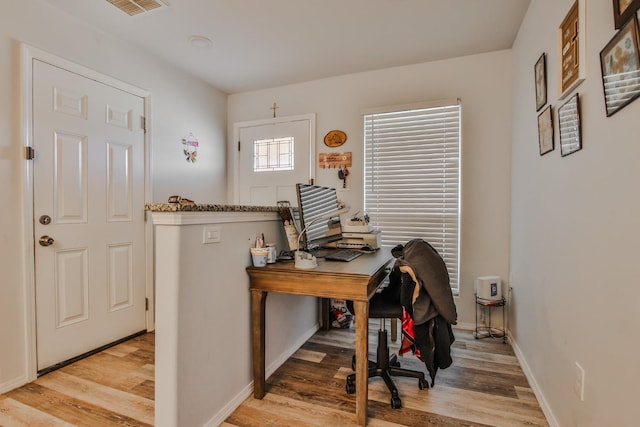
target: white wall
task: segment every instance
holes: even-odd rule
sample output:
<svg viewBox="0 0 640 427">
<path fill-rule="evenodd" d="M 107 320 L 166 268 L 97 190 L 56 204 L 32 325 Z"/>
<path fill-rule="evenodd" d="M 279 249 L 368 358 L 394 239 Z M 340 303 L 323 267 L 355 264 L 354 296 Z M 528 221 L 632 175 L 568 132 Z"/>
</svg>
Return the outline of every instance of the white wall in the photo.
<svg viewBox="0 0 640 427">
<path fill-rule="evenodd" d="M 630 426 L 638 424 L 638 386 L 640 379 L 638 329 L 640 325 L 640 298 L 638 253 L 640 206 L 637 187 L 640 180 L 638 129 L 640 101 L 636 101 L 608 119 L 605 114 L 599 52 L 615 33 L 611 1 L 587 0 L 586 45 L 586 79 L 576 90 L 580 93 L 583 140 L 583 150 L 561 159 L 558 143 L 557 117 L 555 121 L 556 150 L 540 157 L 537 137 L 533 66 L 543 52 L 547 52 L 549 100 L 555 112 L 564 101 L 558 101 L 558 56 L 557 29 L 574 0 L 532 0 L 513 49 L 513 102 L 511 271 L 513 291 L 511 332 L 553 415 L 552 420 L 563 426 Z M 581 403 L 573 392 L 576 361 L 585 369 L 585 401 Z"/>
<path fill-rule="evenodd" d="M 89 27 L 40 0 L 0 0 L 0 102 L 0 200 L 0 306 L 0 392 L 26 380 L 25 363 L 25 286 L 23 274 L 25 260 L 24 231 L 32 219 L 22 217 L 22 185 L 23 165 L 21 131 L 20 59 L 18 42 L 23 42 L 144 89 L 151 93 L 151 142 L 153 149 L 153 201 L 165 201 L 170 194 L 179 194 L 200 202 L 226 202 L 225 134 L 226 128 L 226 95 L 219 91 L 168 66 L 145 53 Z M 201 145 L 197 164 L 188 164 L 182 154 L 181 137 L 191 131 L 198 137 Z"/>
<path fill-rule="evenodd" d="M 278 103 L 278 117 L 309 113 L 317 113 L 316 152 L 352 151 L 353 159 L 348 190 L 340 192 L 339 197 L 351 204 L 353 213 L 363 205 L 363 139 L 361 111 L 366 108 L 449 98 L 461 98 L 463 108 L 462 221 L 461 282 L 461 297 L 456 300 L 460 322 L 470 324 L 474 322 L 473 285 L 475 276 L 497 274 L 506 279 L 508 275 L 509 227 L 511 87 L 511 51 L 500 51 L 492 53 L 344 76 L 229 96 L 228 111 L 228 130 L 232 131 L 234 122 L 271 118 L 273 101 Z M 323 142 L 324 134 L 333 129 L 341 129 L 348 134 L 348 141 L 336 150 L 326 147 Z M 317 169 L 316 184 L 342 188 L 336 170 Z M 235 169 L 233 143 L 230 142 L 228 170 L 231 178 Z M 233 182 L 229 182 L 228 194 L 232 194 Z M 229 141 L 233 141 L 233 135 L 229 133 Z"/>
<path fill-rule="evenodd" d="M 252 391 L 251 308 L 248 276 L 245 269 L 251 262 L 249 249 L 258 234 L 263 233 L 268 241 L 281 248 L 285 245 L 285 235 L 278 213 L 256 213 L 200 212 L 194 215 L 190 213 L 153 213 L 156 232 L 156 249 L 157 305 L 162 315 L 158 316 L 156 335 L 156 361 L 155 419 L 158 426 L 175 426 L 188 427 L 220 424 Z M 318 298 L 272 293 L 266 298 L 265 321 L 265 356 L 267 376 L 276 369 L 318 329 Z M 204 228 L 218 227 L 221 239 L 220 243 L 202 244 Z M 181 218 L 187 225 L 175 225 Z"/>
</svg>

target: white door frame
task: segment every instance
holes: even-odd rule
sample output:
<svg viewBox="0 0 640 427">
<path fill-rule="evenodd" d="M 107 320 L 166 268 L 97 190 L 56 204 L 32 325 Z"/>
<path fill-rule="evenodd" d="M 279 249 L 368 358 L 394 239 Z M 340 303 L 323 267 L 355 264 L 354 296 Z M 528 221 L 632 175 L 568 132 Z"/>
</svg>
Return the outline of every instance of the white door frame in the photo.
<svg viewBox="0 0 640 427">
<path fill-rule="evenodd" d="M 22 121 L 21 127 L 23 148 L 33 147 L 32 82 L 33 73 L 32 62 L 36 59 L 140 97 L 144 99 L 144 114 L 146 118 L 146 130 L 144 140 L 144 153 L 145 181 L 144 186 L 145 202 L 151 200 L 151 136 L 150 113 L 151 97 L 149 92 L 123 82 L 103 74 L 28 45 L 21 43 L 21 97 L 23 102 L 21 115 Z M 24 242 L 25 253 L 24 272 L 25 335 L 24 339 L 25 359 L 25 371 L 27 375 L 27 382 L 34 380 L 37 376 L 35 286 L 35 262 L 34 229 L 30 221 L 34 217 L 33 206 L 34 191 L 33 184 L 33 165 L 31 160 L 23 160 L 23 184 Z M 146 316 L 146 330 L 154 330 L 154 297 L 153 262 L 153 230 L 151 222 L 146 220 L 147 216 L 145 211 L 145 252 L 146 296 L 150 302 Z"/>
<path fill-rule="evenodd" d="M 233 154 L 233 194 L 234 204 L 239 204 L 239 176 L 240 172 L 239 167 L 240 157 L 238 147 L 240 136 L 240 128 L 259 126 L 269 124 L 273 124 L 284 123 L 294 121 L 309 120 L 309 180 L 315 179 L 315 161 L 316 143 L 315 139 L 316 135 L 316 114 L 314 113 L 300 115 L 288 116 L 251 121 L 238 122 L 234 123 L 233 132 L 233 138 L 231 146 L 231 150 Z"/>
</svg>

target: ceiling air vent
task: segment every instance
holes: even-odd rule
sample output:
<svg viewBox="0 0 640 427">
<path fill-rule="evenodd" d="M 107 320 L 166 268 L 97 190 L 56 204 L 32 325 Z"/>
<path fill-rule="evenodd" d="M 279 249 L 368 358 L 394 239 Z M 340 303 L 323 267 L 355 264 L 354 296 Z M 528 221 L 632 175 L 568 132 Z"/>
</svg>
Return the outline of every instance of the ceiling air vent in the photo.
<svg viewBox="0 0 640 427">
<path fill-rule="evenodd" d="M 131 16 L 149 12 L 153 10 L 160 9 L 168 6 L 162 2 L 158 0 L 106 0 L 115 6 L 119 9 Z"/>
</svg>

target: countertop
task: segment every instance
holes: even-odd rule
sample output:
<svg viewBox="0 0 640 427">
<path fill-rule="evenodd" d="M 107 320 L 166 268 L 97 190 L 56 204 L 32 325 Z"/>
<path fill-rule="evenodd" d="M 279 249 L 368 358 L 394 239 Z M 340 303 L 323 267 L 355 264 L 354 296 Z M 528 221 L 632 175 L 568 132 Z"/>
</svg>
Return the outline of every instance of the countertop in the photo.
<svg viewBox="0 0 640 427">
<path fill-rule="evenodd" d="M 275 206 L 259 206 L 237 205 L 211 204 L 159 203 L 145 203 L 145 211 L 156 212 L 279 212 L 279 208 Z"/>
</svg>

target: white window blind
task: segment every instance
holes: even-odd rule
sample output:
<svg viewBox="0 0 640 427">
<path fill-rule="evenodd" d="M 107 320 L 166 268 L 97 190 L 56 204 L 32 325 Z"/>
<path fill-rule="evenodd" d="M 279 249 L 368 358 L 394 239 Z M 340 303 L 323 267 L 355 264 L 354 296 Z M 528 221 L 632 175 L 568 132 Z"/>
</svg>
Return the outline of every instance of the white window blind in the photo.
<svg viewBox="0 0 640 427">
<path fill-rule="evenodd" d="M 442 106 L 400 108 L 396 111 L 377 112 L 364 115 L 365 155 L 365 209 L 370 218 L 370 223 L 381 230 L 381 244 L 387 246 L 403 244 L 414 238 L 420 238 L 430 243 L 444 259 L 448 269 L 452 289 L 456 296 L 459 292 L 460 187 L 461 106 L 458 100 Z"/>
</svg>

